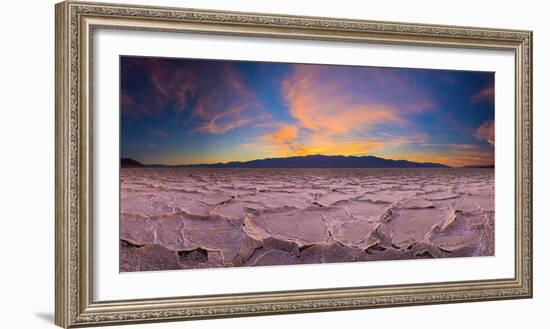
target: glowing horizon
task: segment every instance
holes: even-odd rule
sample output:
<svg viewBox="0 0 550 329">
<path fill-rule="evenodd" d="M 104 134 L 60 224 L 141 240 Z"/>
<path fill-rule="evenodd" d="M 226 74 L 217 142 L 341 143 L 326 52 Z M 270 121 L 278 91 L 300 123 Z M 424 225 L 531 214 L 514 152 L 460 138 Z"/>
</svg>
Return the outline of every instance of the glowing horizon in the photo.
<svg viewBox="0 0 550 329">
<path fill-rule="evenodd" d="M 120 101 L 121 119 L 121 157 L 134 159 L 146 164 L 202 164 L 320 154 L 327 155 L 362 156 L 370 155 L 388 159 L 439 163 L 454 167 L 494 164 L 494 72 L 484 72 L 324 65 L 137 57 L 122 56 Z"/>
</svg>

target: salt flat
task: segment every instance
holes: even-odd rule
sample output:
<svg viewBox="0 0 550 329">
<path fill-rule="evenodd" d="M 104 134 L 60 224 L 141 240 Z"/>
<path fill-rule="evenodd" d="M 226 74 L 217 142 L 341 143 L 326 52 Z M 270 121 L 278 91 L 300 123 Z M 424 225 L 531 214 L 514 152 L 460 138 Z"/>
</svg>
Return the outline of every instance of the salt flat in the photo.
<svg viewBox="0 0 550 329">
<path fill-rule="evenodd" d="M 469 168 L 407 169 L 268 169 L 154 168 L 122 168 L 121 173 L 120 268 L 122 272 L 176 269 L 321 263 L 428 258 L 487 256 L 494 254 L 494 170 Z"/>
</svg>

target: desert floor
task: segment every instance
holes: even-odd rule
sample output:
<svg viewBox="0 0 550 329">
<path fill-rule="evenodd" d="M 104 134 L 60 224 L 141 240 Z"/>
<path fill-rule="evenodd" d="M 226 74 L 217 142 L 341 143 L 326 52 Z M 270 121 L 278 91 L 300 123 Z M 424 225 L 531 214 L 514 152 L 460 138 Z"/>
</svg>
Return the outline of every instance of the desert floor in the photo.
<svg viewBox="0 0 550 329">
<path fill-rule="evenodd" d="M 120 268 L 122 272 L 176 269 L 322 263 L 450 257 L 485 256 L 494 255 L 494 169 L 244 169 L 122 168 L 121 173 Z"/>
</svg>

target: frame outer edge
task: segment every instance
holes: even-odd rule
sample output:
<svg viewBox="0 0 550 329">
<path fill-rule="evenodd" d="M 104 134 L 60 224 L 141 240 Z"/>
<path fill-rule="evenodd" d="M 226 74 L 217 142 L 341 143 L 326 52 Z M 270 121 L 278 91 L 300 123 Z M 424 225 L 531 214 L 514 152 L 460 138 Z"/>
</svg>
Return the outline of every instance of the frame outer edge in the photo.
<svg viewBox="0 0 550 329">
<path fill-rule="evenodd" d="M 534 136 L 533 132 L 534 128 L 533 121 L 533 70 L 534 72 L 533 61 L 533 31 L 529 31 L 527 35 L 527 41 L 526 42 L 529 48 L 529 52 L 526 59 L 529 70 L 526 83 L 529 89 L 524 96 L 527 97 L 528 107 L 527 111 L 528 113 L 528 129 L 529 137 L 527 140 L 529 144 L 527 149 L 528 155 L 529 167 L 527 172 L 529 185 L 526 194 L 529 198 L 528 206 L 528 219 L 529 241 L 527 246 L 529 259 L 527 266 L 528 267 L 527 272 L 529 276 L 528 298 L 533 298 L 533 288 L 534 284 L 533 273 L 533 258 L 534 254 L 533 249 L 533 241 L 534 237 L 533 230 L 533 186 L 534 182 L 533 175 L 533 142 Z"/>
<path fill-rule="evenodd" d="M 213 11 L 191 9 L 82 2 L 67 0 L 55 6 L 55 73 L 55 115 L 56 119 L 55 142 L 55 215 L 56 219 L 55 228 L 55 324 L 64 328 L 97 325 L 137 323 L 273 314 L 279 314 L 432 304 L 532 297 L 532 42 L 532 31 L 509 30 L 353 20 L 334 18 L 304 17 L 269 14 Z M 521 88 L 515 88 L 521 101 L 516 103 L 516 112 L 522 120 L 516 120 L 516 145 L 518 152 L 515 156 L 521 170 L 516 174 L 522 179 L 518 183 L 521 201 L 518 226 L 523 235 L 519 236 L 521 254 L 516 265 L 519 270 L 511 287 L 502 286 L 488 290 L 466 290 L 416 293 L 404 291 L 394 296 L 365 296 L 315 300 L 308 297 L 294 301 L 241 305 L 230 301 L 229 305 L 202 305 L 187 307 L 182 304 L 152 309 L 153 302 L 144 301 L 145 309 L 133 308 L 138 301 L 131 301 L 126 306 L 117 302 L 95 305 L 89 299 L 89 277 L 86 273 L 90 247 L 86 241 L 88 213 L 80 208 L 87 208 L 88 204 L 79 200 L 87 195 L 81 188 L 88 186 L 86 178 L 88 167 L 82 163 L 88 160 L 87 136 L 88 122 L 81 111 L 87 108 L 87 76 L 86 53 L 80 51 L 87 39 L 83 35 L 81 19 L 88 17 L 122 17 L 133 20 L 137 19 L 206 24 L 216 24 L 226 35 L 255 34 L 277 37 L 294 38 L 292 32 L 300 34 L 298 39 L 332 39 L 339 41 L 368 40 L 372 42 L 474 48 L 513 49 L 520 60 L 516 62 L 516 83 L 521 83 Z M 267 32 L 271 28 L 288 28 L 281 34 Z M 336 32 L 349 37 L 330 36 Z"/>
<path fill-rule="evenodd" d="M 69 211 L 68 207 L 70 203 L 69 196 L 68 170 L 69 164 L 68 156 L 69 140 L 69 127 L 68 120 L 69 116 L 68 95 L 68 21 L 67 4 L 63 2 L 55 4 L 55 309 L 54 324 L 67 329 L 70 324 L 69 313 L 70 304 L 69 287 L 69 236 L 68 232 L 69 218 Z"/>
</svg>

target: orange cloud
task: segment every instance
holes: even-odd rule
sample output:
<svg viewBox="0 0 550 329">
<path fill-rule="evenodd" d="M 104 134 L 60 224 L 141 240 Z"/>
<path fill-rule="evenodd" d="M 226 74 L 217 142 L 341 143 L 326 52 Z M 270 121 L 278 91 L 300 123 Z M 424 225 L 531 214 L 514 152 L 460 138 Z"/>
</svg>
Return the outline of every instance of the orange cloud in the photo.
<svg viewBox="0 0 550 329">
<path fill-rule="evenodd" d="M 291 125 L 283 125 L 273 132 L 266 134 L 261 137 L 261 140 L 268 145 L 273 146 L 278 154 L 291 155 L 295 153 L 300 153 L 301 146 L 297 144 L 298 134 L 298 127 Z"/>
<path fill-rule="evenodd" d="M 298 136 L 298 130 L 296 126 L 290 125 L 284 125 L 280 127 L 280 128 L 273 132 L 265 135 L 263 137 L 264 140 L 275 144 L 286 144 L 295 140 Z"/>
<path fill-rule="evenodd" d="M 495 91 L 494 88 L 494 84 L 493 84 L 486 87 L 481 90 L 471 98 L 472 103 L 479 103 L 484 101 L 488 101 L 493 102 L 494 100 L 494 95 Z"/>
<path fill-rule="evenodd" d="M 485 122 L 478 128 L 474 134 L 474 137 L 478 139 L 479 140 L 486 140 L 489 144 L 494 145 L 495 140 L 494 131 L 494 120 L 490 120 Z"/>
<path fill-rule="evenodd" d="M 336 134 L 342 134 L 359 129 L 363 130 L 381 124 L 389 124 L 402 126 L 407 124 L 407 120 L 399 113 L 398 109 L 387 104 L 367 101 L 357 94 L 351 93 L 340 87 L 340 82 L 336 79 L 330 83 L 318 83 L 322 73 L 320 67 L 310 66 L 296 66 L 292 75 L 286 78 L 283 82 L 282 92 L 292 115 L 304 127 L 316 132 L 322 132 L 327 135 Z"/>
<path fill-rule="evenodd" d="M 259 143 L 245 145 L 248 147 L 255 147 L 269 154 L 280 157 L 295 156 L 301 156 L 317 154 L 330 155 L 362 155 L 370 153 L 375 150 L 379 149 L 384 145 L 381 142 L 372 140 L 364 140 L 353 138 L 340 139 L 336 140 L 328 137 L 323 134 L 307 134 L 307 137 L 300 137 L 300 128 L 295 125 L 283 124 L 279 128 L 272 132 L 261 136 Z"/>
<path fill-rule="evenodd" d="M 292 124 L 286 123 L 277 125 L 276 129 L 266 134 L 262 135 L 256 143 L 257 148 L 266 153 L 276 156 L 299 156 L 316 154 L 333 155 L 364 155 L 383 148 L 386 143 L 374 138 L 365 138 L 365 133 L 370 128 L 384 124 L 403 126 L 409 123 L 401 114 L 399 109 L 386 104 L 367 100 L 361 93 L 347 91 L 340 83 L 339 79 L 331 77 L 330 82 L 319 82 L 323 74 L 318 66 L 296 65 L 292 74 L 282 81 L 282 95 L 288 105 L 290 113 L 296 121 Z M 391 143 L 401 143 L 395 138 L 391 138 Z"/>
</svg>

